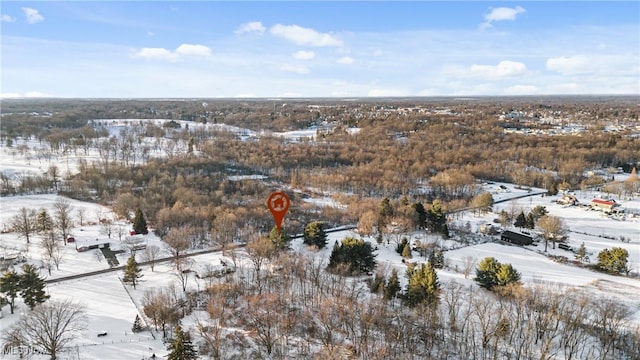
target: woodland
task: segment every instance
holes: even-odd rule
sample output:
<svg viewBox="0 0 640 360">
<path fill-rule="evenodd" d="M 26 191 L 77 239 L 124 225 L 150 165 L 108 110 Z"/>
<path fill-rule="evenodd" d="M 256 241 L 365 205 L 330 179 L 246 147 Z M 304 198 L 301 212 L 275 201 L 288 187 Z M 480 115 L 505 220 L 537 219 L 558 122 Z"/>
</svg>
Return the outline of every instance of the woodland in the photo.
<svg viewBox="0 0 640 360">
<path fill-rule="evenodd" d="M 246 250 L 256 273 L 211 285 L 205 294 L 189 294 L 185 300 L 178 288 L 150 292 L 144 301 L 157 329 L 172 328 L 197 302 L 192 297 L 206 296 L 206 309 L 212 321 L 199 327 L 200 351 L 213 358 L 286 358 L 286 346 L 295 346 L 301 358 L 405 359 L 410 358 L 459 359 L 462 353 L 473 359 L 513 358 L 518 359 L 556 358 L 583 359 L 640 358 L 640 331 L 622 326 L 630 311 L 619 303 L 594 299 L 576 289 L 568 293 L 544 284 L 520 288 L 517 271 L 505 263 L 510 283 L 491 289 L 468 288 L 454 282 L 440 285 L 433 267 L 438 261 L 407 270 L 407 274 L 379 274 L 368 285 L 372 295 L 364 297 L 351 269 L 326 269 L 315 259 L 285 252 L 288 237 L 308 233 L 308 224 L 315 224 L 314 231 L 357 224 L 360 234 L 391 238 L 400 230 L 435 230 L 428 225 L 446 224 L 446 215 L 461 209 L 489 207 L 477 183 L 496 181 L 547 189 L 551 195 L 563 190 L 597 187 L 616 195 L 638 193 L 638 183 L 612 184 L 610 175 L 617 171 L 630 172 L 640 164 L 640 99 L 633 97 L 573 97 L 354 99 L 100 99 L 5 100 L 2 104 L 0 140 L 4 146 L 17 148 L 17 139 L 33 139 L 51 146 L 39 155 L 46 159 L 60 153 L 98 153 L 96 161 L 80 160 L 77 173 L 67 173 L 51 165 L 44 175 L 24 176 L 17 180 L 0 173 L 1 196 L 55 192 L 79 200 L 96 202 L 110 207 L 121 218 L 133 221 L 141 210 L 151 229 L 175 251 L 176 267 L 182 251 L 220 246 L 225 250 L 238 246 L 236 239 L 246 239 Z M 272 191 L 285 189 L 292 202 L 282 234 L 274 235 L 272 217 L 264 203 Z M 329 196 L 344 207 L 321 207 L 302 201 L 308 194 Z M 358 245 L 358 239 L 344 239 L 342 244 L 327 244 L 321 235 L 319 240 L 305 240 L 310 246 L 344 248 Z M 100 120 L 125 119 L 130 123 L 116 135 L 100 125 Z M 278 133 L 316 128 L 314 139 L 282 137 Z M 250 328 L 260 351 L 255 351 L 235 329 Z M 155 306 L 185 302 L 189 305 L 167 315 Z M 204 127 L 200 124 L 223 124 L 260 133 L 255 138 L 226 127 Z M 284 269 L 277 277 L 261 272 L 268 260 Z M 399 287 L 398 276 L 410 278 L 406 294 Z M 557 133 L 560 128 L 580 128 L 577 132 Z M 141 120 L 162 119 L 163 125 Z M 165 156 L 152 156 L 159 147 Z M 448 237 L 448 228 L 435 231 Z M 428 220 L 432 216 L 443 219 L 443 223 Z M 366 273 L 374 266 L 358 266 Z"/>
</svg>

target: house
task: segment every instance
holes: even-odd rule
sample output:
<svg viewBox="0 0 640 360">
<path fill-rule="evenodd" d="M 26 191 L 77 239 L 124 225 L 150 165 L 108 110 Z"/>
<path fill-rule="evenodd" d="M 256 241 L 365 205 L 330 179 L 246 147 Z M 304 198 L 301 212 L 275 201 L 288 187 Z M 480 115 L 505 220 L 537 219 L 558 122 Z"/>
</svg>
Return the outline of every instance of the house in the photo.
<svg viewBox="0 0 640 360">
<path fill-rule="evenodd" d="M 509 230 L 505 230 L 501 235 L 501 240 L 507 242 L 518 245 L 529 245 L 533 243 L 533 238 L 529 235 L 524 234 Z"/>
<path fill-rule="evenodd" d="M 563 205 L 576 205 L 580 202 L 577 199 L 574 195 L 564 194 L 557 202 L 558 204 Z"/>
<path fill-rule="evenodd" d="M 81 240 L 75 239 L 75 244 L 77 252 L 84 252 L 90 250 L 95 249 L 110 248 L 110 239 L 95 239 L 95 241 L 87 240 Z"/>
<path fill-rule="evenodd" d="M 615 212 L 615 208 L 619 206 L 615 201 L 616 200 L 593 199 L 590 204 L 590 208 L 594 210 L 602 211 L 606 213 L 608 213 Z"/>
</svg>

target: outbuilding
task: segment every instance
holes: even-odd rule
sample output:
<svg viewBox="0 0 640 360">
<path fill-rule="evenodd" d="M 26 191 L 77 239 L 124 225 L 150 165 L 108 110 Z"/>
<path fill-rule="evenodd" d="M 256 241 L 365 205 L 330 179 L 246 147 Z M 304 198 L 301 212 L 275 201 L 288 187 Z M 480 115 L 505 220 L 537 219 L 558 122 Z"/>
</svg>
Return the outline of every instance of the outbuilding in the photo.
<svg viewBox="0 0 640 360">
<path fill-rule="evenodd" d="M 507 242 L 518 245 L 529 245 L 533 243 L 533 238 L 529 235 L 524 234 L 517 232 L 509 230 L 505 230 L 501 235 L 501 240 Z"/>
</svg>

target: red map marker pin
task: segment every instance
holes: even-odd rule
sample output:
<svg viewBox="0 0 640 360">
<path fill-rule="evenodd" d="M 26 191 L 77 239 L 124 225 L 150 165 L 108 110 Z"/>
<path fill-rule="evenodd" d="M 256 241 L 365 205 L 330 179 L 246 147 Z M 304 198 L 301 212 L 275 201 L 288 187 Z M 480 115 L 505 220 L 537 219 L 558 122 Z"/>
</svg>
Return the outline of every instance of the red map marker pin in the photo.
<svg viewBox="0 0 640 360">
<path fill-rule="evenodd" d="M 280 234 L 281 225 L 284 217 L 290 206 L 290 201 L 286 194 L 283 192 L 278 191 L 271 194 L 268 199 L 267 205 L 273 216 L 275 221 L 278 232 Z"/>
</svg>

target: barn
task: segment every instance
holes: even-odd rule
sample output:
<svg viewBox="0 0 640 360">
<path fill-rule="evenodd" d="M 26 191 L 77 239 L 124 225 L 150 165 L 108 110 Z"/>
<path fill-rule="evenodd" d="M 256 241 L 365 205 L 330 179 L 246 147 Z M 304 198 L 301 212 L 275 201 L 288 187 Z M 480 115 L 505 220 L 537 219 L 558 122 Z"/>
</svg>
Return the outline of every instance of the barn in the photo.
<svg viewBox="0 0 640 360">
<path fill-rule="evenodd" d="M 507 242 L 518 245 L 529 245 L 533 243 L 533 239 L 531 236 L 513 231 L 509 230 L 505 230 L 501 235 L 501 240 Z"/>
</svg>

